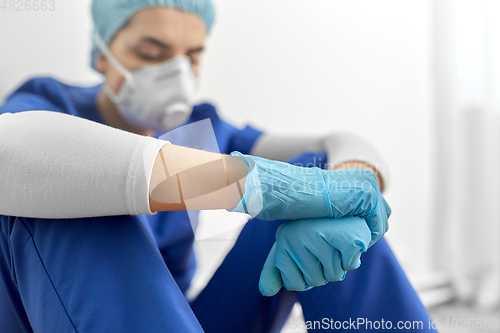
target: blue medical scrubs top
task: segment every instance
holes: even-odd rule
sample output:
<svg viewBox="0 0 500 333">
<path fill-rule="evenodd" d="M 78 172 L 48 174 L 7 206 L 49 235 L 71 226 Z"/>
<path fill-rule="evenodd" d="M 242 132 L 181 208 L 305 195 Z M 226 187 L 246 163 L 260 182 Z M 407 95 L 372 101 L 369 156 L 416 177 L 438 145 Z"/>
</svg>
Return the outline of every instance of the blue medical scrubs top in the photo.
<svg viewBox="0 0 500 333">
<path fill-rule="evenodd" d="M 0 114 L 8 112 L 13 113 L 34 110 L 46 110 L 69 114 L 104 124 L 96 105 L 96 98 L 103 84 L 90 87 L 80 87 L 67 85 L 52 78 L 35 78 L 28 81 L 8 97 L 5 103 L 0 108 Z M 166 264 L 182 291 L 186 291 L 194 274 L 196 268 L 193 247 L 194 234 L 188 216 L 186 212 L 159 212 L 154 215 L 139 215 L 142 220 L 151 227 L 155 238 Z M 214 106 L 209 104 L 201 104 L 194 107 L 192 114 L 187 124 L 210 118 L 220 152 L 226 154 L 237 150 L 247 155 L 262 132 L 249 126 L 239 129 L 222 120 L 218 115 Z M 156 133 L 155 138 L 160 136 L 164 133 Z M 171 142 L 178 145 L 183 143 Z"/>
</svg>

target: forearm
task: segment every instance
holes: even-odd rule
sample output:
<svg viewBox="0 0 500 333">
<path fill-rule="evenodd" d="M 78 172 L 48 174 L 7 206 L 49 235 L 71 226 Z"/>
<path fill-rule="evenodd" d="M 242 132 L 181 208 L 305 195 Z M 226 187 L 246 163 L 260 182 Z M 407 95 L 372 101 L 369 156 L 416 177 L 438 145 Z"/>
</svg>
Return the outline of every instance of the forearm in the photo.
<svg viewBox="0 0 500 333">
<path fill-rule="evenodd" d="M 233 209 L 240 201 L 245 190 L 244 186 L 248 172 L 248 167 L 240 158 L 203 151 L 172 145 L 164 145 L 158 154 L 153 169 L 150 185 L 150 206 L 152 211 L 194 210 L 207 209 Z M 382 179 L 371 165 L 362 162 L 352 161 L 335 166 L 334 170 L 357 168 L 361 168 L 375 172 L 378 178 L 379 186 L 383 189 L 383 183 Z"/>
<path fill-rule="evenodd" d="M 191 210 L 212 209 L 231 209 L 237 206 L 244 194 L 246 177 L 248 173 L 248 167 L 240 158 L 173 145 L 165 145 L 159 152 L 155 161 L 150 183 L 150 206 L 152 211 Z"/>
</svg>

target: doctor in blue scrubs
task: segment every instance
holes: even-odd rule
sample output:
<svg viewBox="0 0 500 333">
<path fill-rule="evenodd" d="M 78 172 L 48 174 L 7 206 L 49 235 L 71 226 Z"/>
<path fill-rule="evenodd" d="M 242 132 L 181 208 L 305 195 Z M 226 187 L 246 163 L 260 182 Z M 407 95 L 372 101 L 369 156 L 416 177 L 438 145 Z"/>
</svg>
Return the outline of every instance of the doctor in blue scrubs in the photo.
<svg viewBox="0 0 500 333">
<path fill-rule="evenodd" d="M 301 302 L 308 331 L 338 330 L 377 331 L 383 330 L 434 331 L 429 325 L 430 318 L 384 239 L 377 241 L 363 256 L 363 265 L 345 275 L 343 281 L 329 283 L 301 292 L 282 289 L 273 297 L 264 297 L 259 289 L 260 274 L 284 220 L 267 221 L 251 220 L 244 228 L 235 245 L 206 287 L 195 300 L 188 303 L 184 295 L 196 269 L 193 248 L 194 235 L 186 211 L 161 211 L 154 215 L 128 215 L 70 219 L 44 219 L 0 215 L 0 332 L 280 332 L 295 301 Z M 123 91 L 131 77 L 155 70 L 154 66 L 171 60 L 181 68 L 187 61 L 193 73 L 197 74 L 204 41 L 214 21 L 214 10 L 210 0 L 95 0 L 92 10 L 95 27 L 92 67 L 104 75 L 105 83 L 90 88 L 71 86 L 50 78 L 37 78 L 27 81 L 13 93 L 0 108 L 0 114 L 39 110 L 47 110 L 71 115 L 141 135 L 158 137 L 164 133 L 152 123 L 147 112 L 139 113 Z M 252 127 L 237 129 L 220 118 L 214 106 L 205 103 L 188 109 L 173 102 L 166 123 L 173 127 L 210 118 L 221 153 L 238 152 L 272 157 L 272 153 L 259 146 L 274 146 L 267 135 Z M 302 165 L 312 164 L 323 169 L 332 156 L 309 142 L 310 148 L 303 140 L 292 148 L 283 146 L 274 158 Z M 188 79 L 179 83 L 174 90 L 190 102 L 195 88 Z"/>
</svg>

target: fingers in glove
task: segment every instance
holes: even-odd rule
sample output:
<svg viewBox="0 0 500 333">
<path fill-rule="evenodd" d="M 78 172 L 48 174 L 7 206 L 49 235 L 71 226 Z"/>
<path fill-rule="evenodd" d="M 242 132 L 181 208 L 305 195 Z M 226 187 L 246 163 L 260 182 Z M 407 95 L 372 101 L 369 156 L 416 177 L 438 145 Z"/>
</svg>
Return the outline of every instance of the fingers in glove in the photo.
<svg viewBox="0 0 500 333">
<path fill-rule="evenodd" d="M 294 291 L 301 291 L 310 289 L 306 283 L 303 276 L 302 272 L 295 261 L 285 249 L 278 247 L 276 251 L 276 260 L 275 265 L 280 271 L 282 279 L 283 285 L 287 290 Z"/>
<path fill-rule="evenodd" d="M 317 256 L 321 263 L 322 263 L 324 275 L 327 281 L 342 281 L 345 277 L 346 273 L 342 267 L 341 260 L 341 256 L 340 252 L 336 249 L 330 246 L 331 251 L 325 251 L 322 253 L 318 253 Z"/>
<path fill-rule="evenodd" d="M 283 284 L 281 276 L 279 269 L 275 266 L 276 256 L 276 244 L 275 242 L 269 253 L 265 263 L 261 272 L 259 283 L 259 290 L 263 296 L 273 296 L 278 293 L 281 288 Z"/>
<path fill-rule="evenodd" d="M 382 197 L 377 203 L 373 216 L 369 218 L 365 218 L 366 221 L 370 229 L 372 237 L 369 247 L 376 243 L 378 240 L 384 236 L 388 229 L 388 222 L 387 213 Z"/>
<path fill-rule="evenodd" d="M 329 281 L 325 278 L 322 264 L 319 259 L 304 246 L 302 251 L 299 253 L 290 253 L 293 257 L 294 260 L 301 271 L 305 282 L 307 286 L 313 287 L 325 285 Z"/>
<path fill-rule="evenodd" d="M 345 252 L 341 252 L 341 265 L 343 270 L 345 271 L 357 269 L 361 264 L 361 260 L 360 259 L 362 253 L 360 249 L 356 251 Z"/>
</svg>

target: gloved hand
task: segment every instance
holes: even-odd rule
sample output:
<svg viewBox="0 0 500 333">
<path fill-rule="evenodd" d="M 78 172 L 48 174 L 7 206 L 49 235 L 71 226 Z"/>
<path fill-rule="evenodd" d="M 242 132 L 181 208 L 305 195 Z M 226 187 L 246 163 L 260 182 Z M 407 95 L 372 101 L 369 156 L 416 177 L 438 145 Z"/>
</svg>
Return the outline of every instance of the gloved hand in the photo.
<svg viewBox="0 0 500 333">
<path fill-rule="evenodd" d="M 245 184 L 245 194 L 237 207 L 229 211 L 249 213 L 254 218 L 266 220 L 289 219 L 287 220 L 318 218 L 340 218 L 348 216 L 358 216 L 364 218 L 370 229 L 372 238 L 369 247 L 385 234 L 388 229 L 388 218 L 390 214 L 390 208 L 382 196 L 375 173 L 366 169 L 325 170 L 315 167 L 300 167 L 287 163 L 269 160 L 249 155 L 244 155 L 239 152 L 232 152 L 231 156 L 240 156 L 250 168 Z"/>
<path fill-rule="evenodd" d="M 279 227 L 276 234 L 276 241 L 270 252 L 262 270 L 259 283 L 259 290 L 263 296 L 272 296 L 279 292 L 282 286 L 289 290 L 303 291 L 308 290 L 315 286 L 320 286 L 332 281 L 339 281 L 345 279 L 346 271 L 358 268 L 361 264 L 360 258 L 361 254 L 366 251 L 372 235 L 363 218 L 355 217 L 347 217 L 339 219 L 315 219 L 287 221 Z"/>
</svg>

